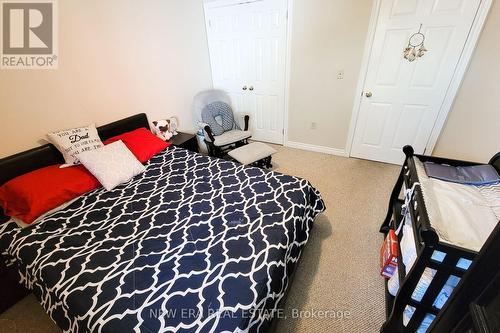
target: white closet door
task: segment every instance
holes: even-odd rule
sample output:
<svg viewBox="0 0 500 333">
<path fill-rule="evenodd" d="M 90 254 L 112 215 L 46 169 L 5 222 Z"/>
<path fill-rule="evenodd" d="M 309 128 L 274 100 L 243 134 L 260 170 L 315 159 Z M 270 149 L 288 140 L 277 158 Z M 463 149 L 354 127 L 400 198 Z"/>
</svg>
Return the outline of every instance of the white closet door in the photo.
<svg viewBox="0 0 500 333">
<path fill-rule="evenodd" d="M 212 69 L 212 76 L 214 88 L 225 90 L 230 94 L 235 112 L 250 115 L 250 129 L 253 133 L 253 139 L 263 141 L 282 144 L 283 140 L 285 93 L 285 71 L 287 20 L 287 0 L 261 0 L 241 3 L 237 1 L 224 1 L 206 2 L 205 10 L 210 57 Z"/>
<path fill-rule="evenodd" d="M 401 149 L 404 145 L 412 145 L 417 153 L 423 153 L 430 136 L 459 60 L 481 0 L 382 0 L 364 88 L 364 93 L 357 120 L 351 154 L 352 156 L 385 162 L 400 164 L 405 159 Z M 407 46 L 409 37 L 419 29 L 422 23 L 422 32 L 425 36 L 425 47 L 429 50 L 424 56 L 412 62 L 403 59 L 403 49 Z"/>
</svg>

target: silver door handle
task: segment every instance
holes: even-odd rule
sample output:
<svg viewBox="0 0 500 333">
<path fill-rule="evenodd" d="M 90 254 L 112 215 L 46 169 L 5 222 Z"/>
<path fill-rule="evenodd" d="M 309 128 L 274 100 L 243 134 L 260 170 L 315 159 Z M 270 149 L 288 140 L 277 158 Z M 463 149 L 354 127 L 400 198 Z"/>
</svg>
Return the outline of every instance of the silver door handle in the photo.
<svg viewBox="0 0 500 333">
<path fill-rule="evenodd" d="M 242 90 L 246 91 L 247 90 L 247 86 L 243 86 Z"/>
<path fill-rule="evenodd" d="M 373 96 L 372 92 L 366 92 L 365 95 L 368 99 L 369 98 Z"/>
<path fill-rule="evenodd" d="M 254 89 L 253 85 L 252 87 L 251 85 L 249 88 L 250 91 L 253 91 Z"/>
</svg>

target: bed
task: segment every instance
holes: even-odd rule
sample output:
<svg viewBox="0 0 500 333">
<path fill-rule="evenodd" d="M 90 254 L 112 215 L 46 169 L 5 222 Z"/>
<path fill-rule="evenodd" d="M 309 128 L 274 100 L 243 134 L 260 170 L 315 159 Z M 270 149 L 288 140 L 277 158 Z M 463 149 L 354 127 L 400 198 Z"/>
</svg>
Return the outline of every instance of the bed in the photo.
<svg viewBox="0 0 500 333">
<path fill-rule="evenodd" d="M 170 147 L 146 163 L 146 171 L 128 183 L 108 192 L 101 188 L 81 196 L 65 208 L 24 229 L 9 221 L 0 225 L 0 251 L 3 261 L 18 273 L 22 285 L 33 291 L 47 312 L 64 332 L 263 332 L 268 330 L 280 303 L 284 298 L 292 274 L 308 239 L 315 217 L 325 209 L 321 196 L 306 180 L 193 153 L 181 148 Z M 144 114 L 115 125 L 112 135 L 101 128 L 99 132 L 104 138 L 148 124 Z M 37 161 L 50 162 L 54 159 L 45 154 L 45 159 L 38 155 Z M 0 169 L 14 162 L 0 161 Z"/>
</svg>

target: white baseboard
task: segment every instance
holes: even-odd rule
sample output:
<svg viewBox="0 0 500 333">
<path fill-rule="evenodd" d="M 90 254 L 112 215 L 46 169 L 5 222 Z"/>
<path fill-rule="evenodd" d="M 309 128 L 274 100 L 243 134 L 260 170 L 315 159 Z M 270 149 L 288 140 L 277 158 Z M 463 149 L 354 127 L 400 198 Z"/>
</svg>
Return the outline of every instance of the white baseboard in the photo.
<svg viewBox="0 0 500 333">
<path fill-rule="evenodd" d="M 310 151 L 328 154 L 346 157 L 348 157 L 348 155 L 345 149 L 340 149 L 322 146 L 314 145 L 304 143 L 289 141 L 284 145 L 287 147 L 293 148 Z"/>
</svg>

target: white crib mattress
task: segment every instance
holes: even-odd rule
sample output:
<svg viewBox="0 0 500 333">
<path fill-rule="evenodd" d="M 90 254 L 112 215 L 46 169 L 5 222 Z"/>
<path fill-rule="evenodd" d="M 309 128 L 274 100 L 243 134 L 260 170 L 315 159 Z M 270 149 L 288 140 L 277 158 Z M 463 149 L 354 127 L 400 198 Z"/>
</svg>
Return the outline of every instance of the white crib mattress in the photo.
<svg viewBox="0 0 500 333">
<path fill-rule="evenodd" d="M 500 183 L 480 186 L 459 184 L 431 178 L 426 175 L 423 164 L 415 157 L 415 164 L 429 218 L 432 226 L 438 234 L 441 241 L 478 252 L 497 224 L 500 218 Z"/>
</svg>

